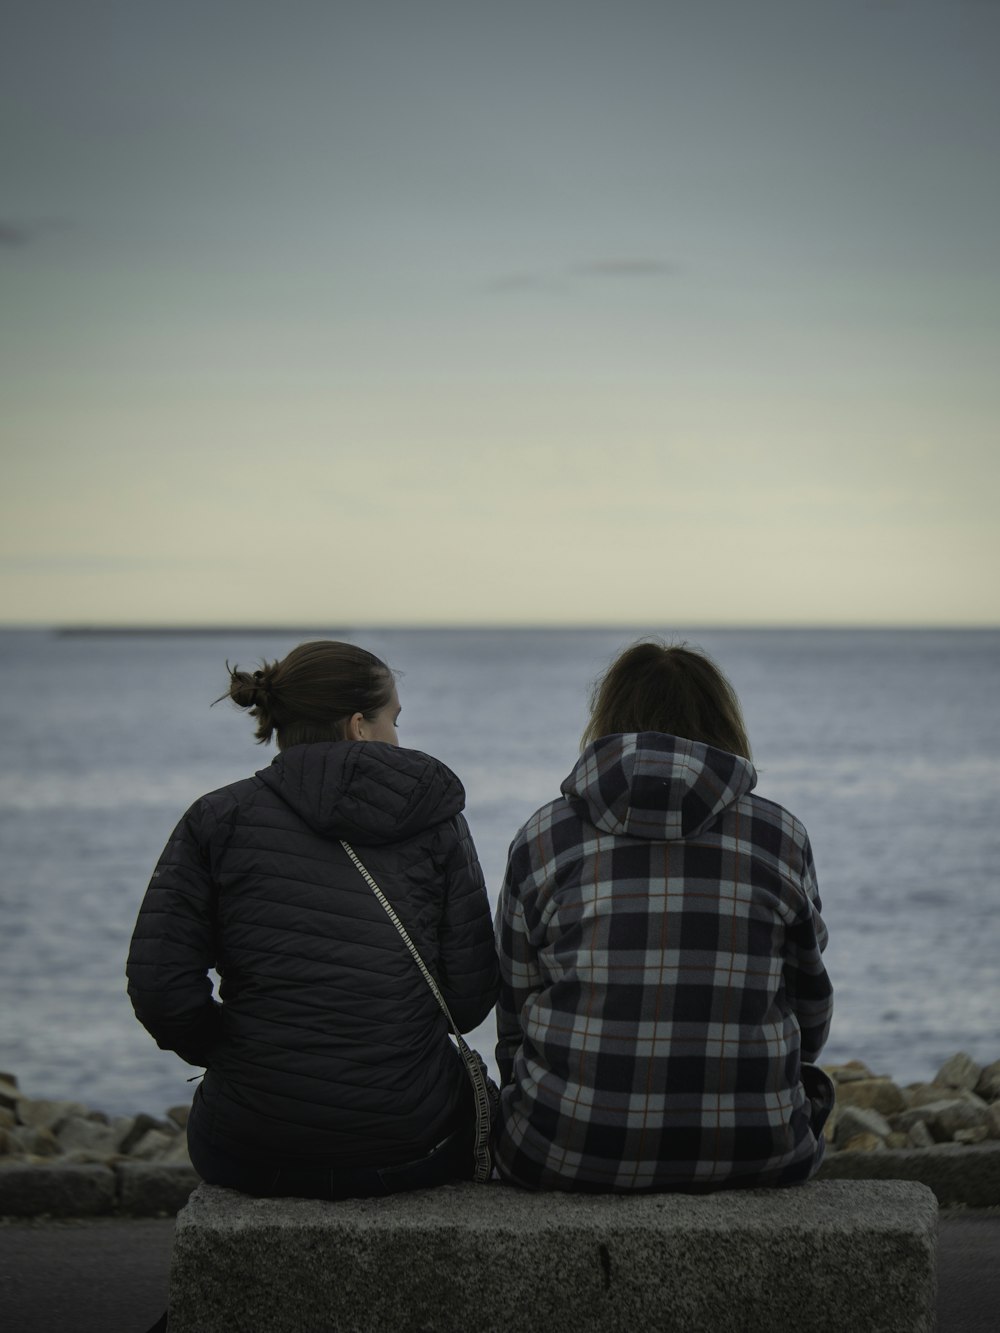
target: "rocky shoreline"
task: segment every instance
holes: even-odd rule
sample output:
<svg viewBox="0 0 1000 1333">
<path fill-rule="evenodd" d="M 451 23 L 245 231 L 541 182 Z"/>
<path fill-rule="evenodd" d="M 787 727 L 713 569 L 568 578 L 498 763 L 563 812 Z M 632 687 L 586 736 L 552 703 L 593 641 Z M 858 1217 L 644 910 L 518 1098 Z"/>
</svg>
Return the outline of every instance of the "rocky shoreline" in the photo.
<svg viewBox="0 0 1000 1333">
<path fill-rule="evenodd" d="M 65 1164 L 113 1166 L 123 1162 L 148 1162 L 190 1166 L 185 1135 L 189 1106 L 171 1107 L 159 1118 L 144 1113 L 114 1117 L 76 1101 L 31 1098 L 20 1090 L 16 1075 L 0 1072 L 0 1169 L 13 1163 L 39 1165 Z"/>
<path fill-rule="evenodd" d="M 161 1118 L 143 1113 L 113 1117 L 75 1101 L 32 1098 L 21 1091 L 15 1075 L 0 1072 L 0 1216 L 76 1216 L 113 1213 L 141 1216 L 175 1214 L 198 1179 L 188 1157 L 186 1139 L 187 1105 L 170 1107 Z M 827 1153 L 821 1176 L 847 1178 L 921 1179 L 935 1190 L 940 1202 L 992 1206 L 1000 1204 L 1000 1059 L 982 1067 L 961 1051 L 945 1062 L 930 1082 L 902 1085 L 856 1061 L 824 1067 L 837 1086 L 836 1104 L 826 1127 Z"/>
<path fill-rule="evenodd" d="M 161 1118 L 143 1113 L 113 1117 L 76 1101 L 29 1097 L 20 1089 L 15 1075 L 0 1071 L 0 1218 L 125 1216 L 136 1217 L 172 1216 L 178 1212 L 199 1180 L 187 1154 L 185 1132 L 189 1106 L 170 1107 Z"/>
<path fill-rule="evenodd" d="M 949 1143 L 972 1146 L 1000 1138 L 1000 1060 L 982 1067 L 962 1051 L 947 1060 L 929 1083 L 896 1084 L 889 1076 L 875 1074 L 859 1060 L 836 1066 L 823 1066 L 836 1084 L 836 1103 L 826 1127 L 827 1152 L 872 1152 L 907 1149 L 926 1149 Z"/>
</svg>

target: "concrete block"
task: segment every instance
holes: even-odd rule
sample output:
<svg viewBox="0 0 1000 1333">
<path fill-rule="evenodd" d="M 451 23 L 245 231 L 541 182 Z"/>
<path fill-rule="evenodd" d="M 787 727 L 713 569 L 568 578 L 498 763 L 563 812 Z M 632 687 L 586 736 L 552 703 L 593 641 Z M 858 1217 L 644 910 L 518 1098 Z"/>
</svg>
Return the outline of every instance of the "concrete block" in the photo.
<svg viewBox="0 0 1000 1333">
<path fill-rule="evenodd" d="M 854 1154 L 846 1152 L 828 1153 L 816 1178 L 821 1181 L 845 1180 L 920 1181 L 932 1190 L 941 1206 L 963 1204 L 973 1207 L 1000 1206 L 1000 1142 L 988 1141 L 978 1145 L 938 1144 L 929 1148 Z"/>
<path fill-rule="evenodd" d="M 169 1307 L 170 1333 L 301 1333 L 306 1330 L 328 1333 L 469 1333 L 587 1333 L 591 1330 L 840 1333 L 845 1329 L 908 1333 L 933 1329 L 935 1313 L 937 1206 L 931 1191 L 912 1183 L 833 1181 L 780 1190 L 734 1191 L 699 1197 L 675 1194 L 608 1196 L 527 1193 L 499 1184 L 463 1184 L 377 1199 L 328 1203 L 291 1199 L 263 1200 L 202 1184 L 176 1220 Z"/>
<path fill-rule="evenodd" d="M 10 1164 L 0 1169 L 0 1216 L 25 1217 L 48 1215 L 55 1217 L 81 1217 L 108 1214 L 115 1209 L 115 1175 L 107 1166 L 71 1165 Z"/>
<path fill-rule="evenodd" d="M 184 1206 L 200 1179 L 192 1166 L 186 1165 L 128 1162 L 116 1166 L 118 1211 L 129 1216 L 143 1216 L 176 1215 Z"/>
</svg>

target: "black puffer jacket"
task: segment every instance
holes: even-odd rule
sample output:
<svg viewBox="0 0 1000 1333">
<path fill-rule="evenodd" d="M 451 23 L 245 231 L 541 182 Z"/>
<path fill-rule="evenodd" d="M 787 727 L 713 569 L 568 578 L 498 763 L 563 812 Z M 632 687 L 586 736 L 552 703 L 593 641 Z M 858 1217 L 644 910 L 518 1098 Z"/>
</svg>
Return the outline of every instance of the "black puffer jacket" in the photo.
<svg viewBox="0 0 1000 1333">
<path fill-rule="evenodd" d="M 449 1133 L 466 1093 L 467 1078 L 440 1009 L 394 927 L 338 841 L 349 840 L 395 909 L 439 985 L 458 1026 L 466 1032 L 485 1019 L 497 998 L 497 969 L 489 907 L 478 860 L 464 816 L 464 790 L 452 771 L 426 754 L 377 742 L 301 744 L 284 752 L 255 776 L 205 795 L 183 817 L 156 867 L 136 923 L 128 963 L 129 993 L 137 1015 L 159 1045 L 208 1070 L 193 1107 L 199 1132 L 225 1152 L 281 1165 L 386 1165 L 411 1159 Z M 208 969 L 219 972 L 221 1004 L 212 1000 Z"/>
</svg>

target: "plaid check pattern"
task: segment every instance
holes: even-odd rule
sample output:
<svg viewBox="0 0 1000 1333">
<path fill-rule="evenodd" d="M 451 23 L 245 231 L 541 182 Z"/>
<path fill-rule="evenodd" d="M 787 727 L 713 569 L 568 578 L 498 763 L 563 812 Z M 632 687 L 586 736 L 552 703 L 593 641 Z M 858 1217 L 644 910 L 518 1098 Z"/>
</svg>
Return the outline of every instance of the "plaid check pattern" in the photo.
<svg viewBox="0 0 1000 1333">
<path fill-rule="evenodd" d="M 526 1187 L 595 1190 L 699 1189 L 785 1183 L 809 1178 L 823 1153 L 810 1127 L 810 1105 L 800 1080 L 800 1061 L 815 1061 L 829 1032 L 833 992 L 821 956 L 827 940 L 808 834 L 789 811 L 754 794 L 756 774 L 749 760 L 658 732 L 603 737 L 586 748 L 557 799 L 538 810 L 513 840 L 495 921 L 501 969 L 497 1055 L 503 1086 L 496 1160 L 502 1176 Z"/>
</svg>

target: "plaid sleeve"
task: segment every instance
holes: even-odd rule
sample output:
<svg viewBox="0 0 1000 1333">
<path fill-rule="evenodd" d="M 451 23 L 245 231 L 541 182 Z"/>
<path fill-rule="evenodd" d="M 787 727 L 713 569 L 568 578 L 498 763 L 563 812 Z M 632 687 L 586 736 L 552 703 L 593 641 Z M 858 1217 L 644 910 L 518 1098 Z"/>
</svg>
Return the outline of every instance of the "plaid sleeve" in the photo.
<svg viewBox="0 0 1000 1333">
<path fill-rule="evenodd" d="M 785 943 L 784 980 L 786 995 L 800 1027 L 802 1060 L 811 1063 L 816 1061 L 829 1035 L 833 1010 L 833 995 L 831 982 L 821 958 L 829 936 L 821 915 L 821 904 L 812 849 L 806 835 L 802 853 L 802 878 L 805 891 L 805 907 L 787 931 Z"/>
<path fill-rule="evenodd" d="M 533 946 L 529 940 L 522 904 L 519 898 L 517 864 L 520 859 L 517 841 L 512 846 L 496 912 L 496 935 L 501 977 L 499 998 L 496 1007 L 498 1040 L 496 1048 L 496 1058 L 502 1085 L 511 1082 L 515 1056 L 523 1037 L 520 1018 L 524 1005 L 543 985 Z"/>
</svg>

